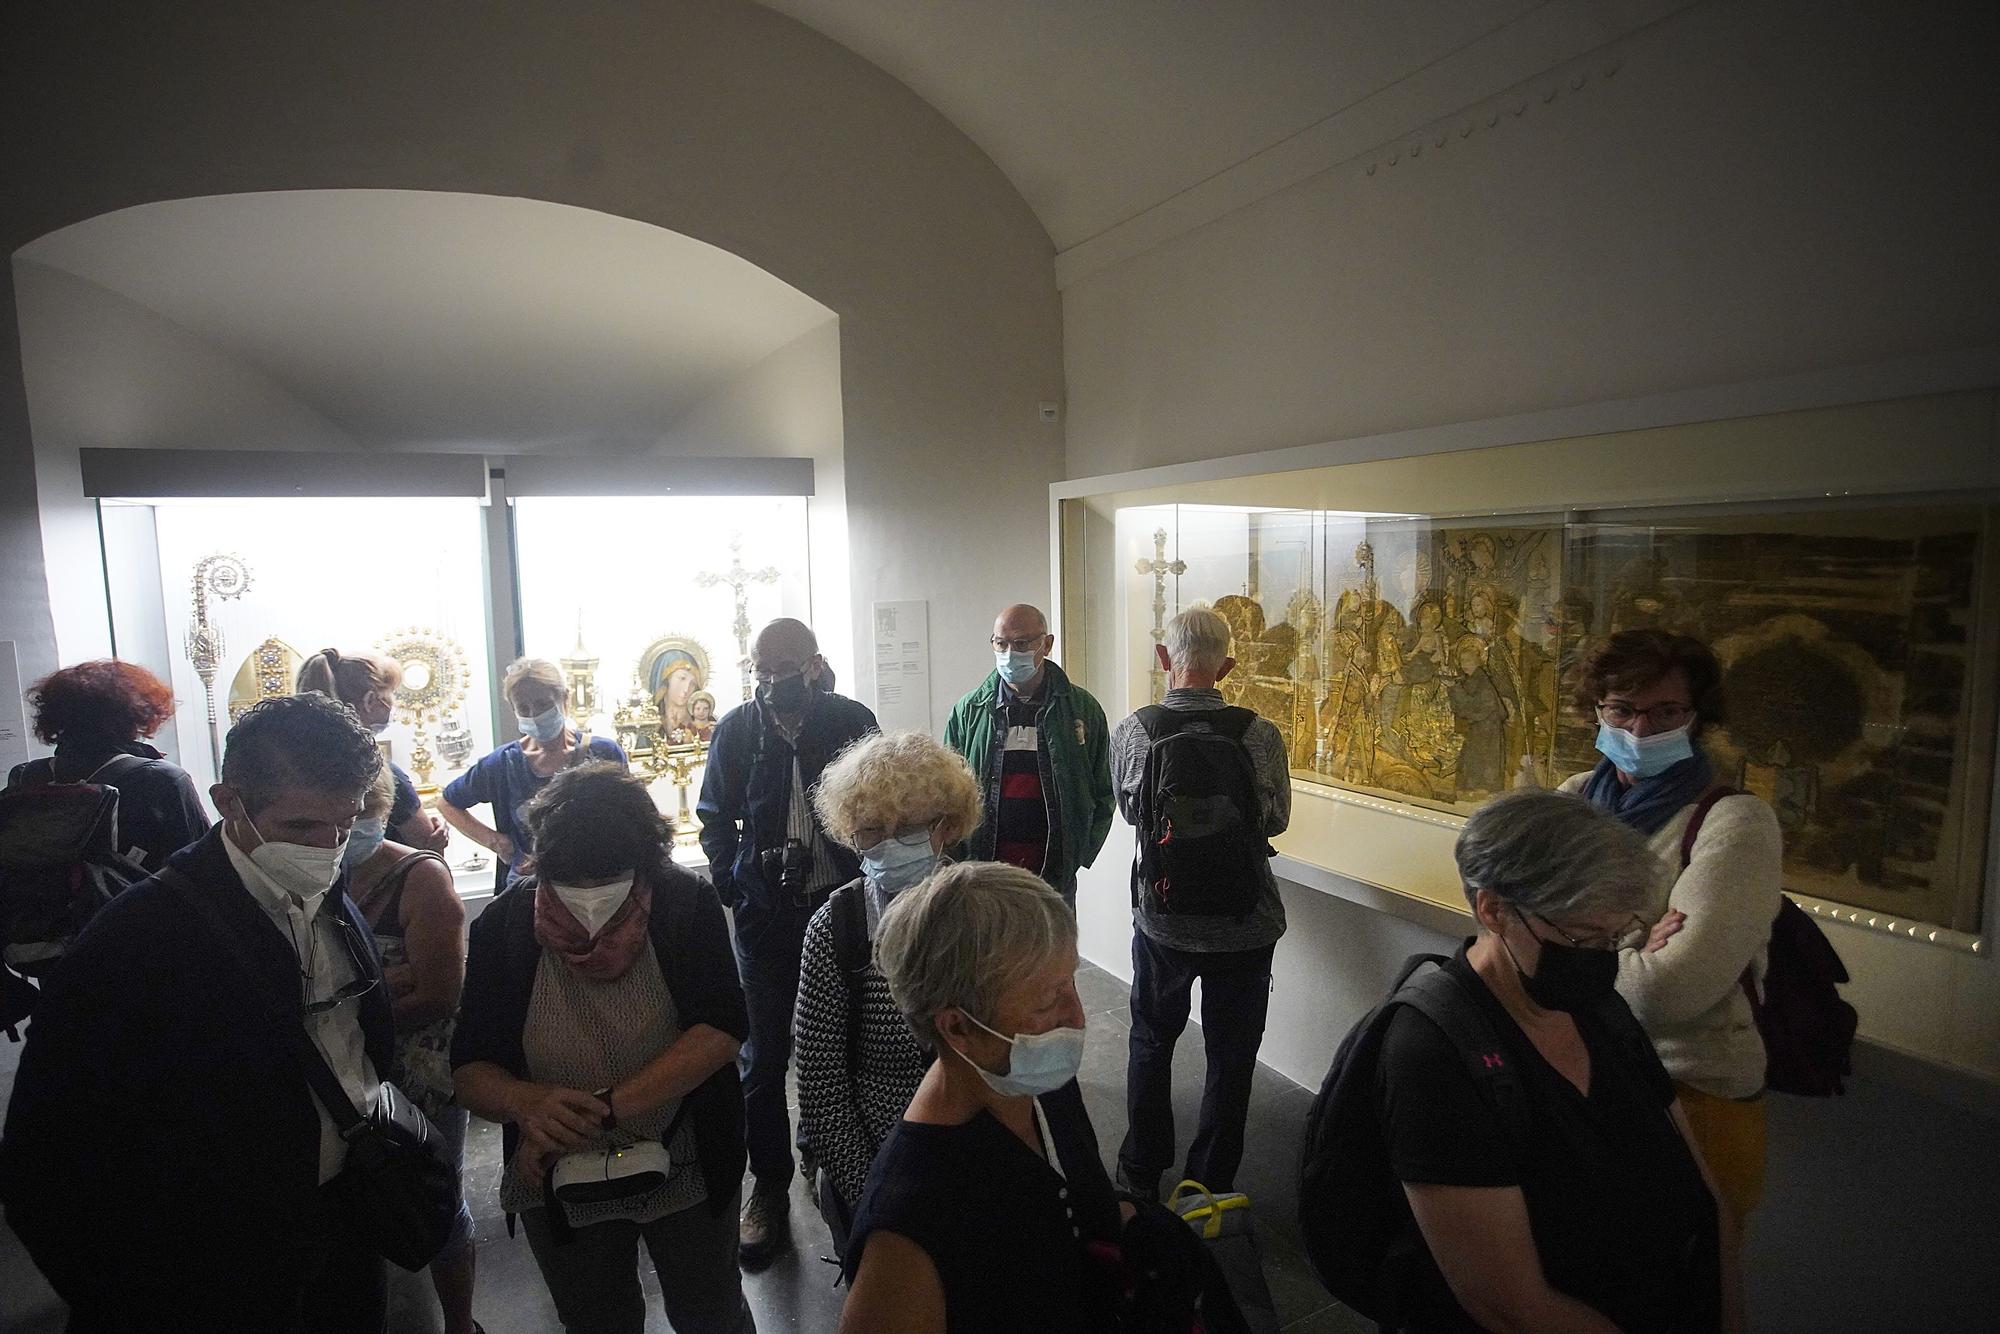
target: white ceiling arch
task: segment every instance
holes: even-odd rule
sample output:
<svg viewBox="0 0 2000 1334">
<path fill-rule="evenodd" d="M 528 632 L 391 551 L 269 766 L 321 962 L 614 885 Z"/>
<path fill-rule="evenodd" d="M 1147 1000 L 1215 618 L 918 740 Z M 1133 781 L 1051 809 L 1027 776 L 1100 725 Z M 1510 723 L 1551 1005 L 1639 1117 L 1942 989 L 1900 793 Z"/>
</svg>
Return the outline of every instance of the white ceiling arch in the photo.
<svg viewBox="0 0 2000 1334">
<path fill-rule="evenodd" d="M 851 49 L 908 85 L 981 146 L 1028 200 L 1060 252 L 1079 245 L 1496 33 L 1546 4 L 1542 0 L 1112 0 L 762 0 Z"/>
<path fill-rule="evenodd" d="M 204 197 L 151 203 L 92 218 L 37 239 L 17 252 L 16 259 L 69 273 L 147 308 L 262 372 L 360 443 L 386 446 L 568 448 L 656 439 L 704 395 L 836 315 L 832 310 L 749 262 L 698 240 L 634 220 L 544 201 L 428 191 L 318 190 Z"/>
</svg>

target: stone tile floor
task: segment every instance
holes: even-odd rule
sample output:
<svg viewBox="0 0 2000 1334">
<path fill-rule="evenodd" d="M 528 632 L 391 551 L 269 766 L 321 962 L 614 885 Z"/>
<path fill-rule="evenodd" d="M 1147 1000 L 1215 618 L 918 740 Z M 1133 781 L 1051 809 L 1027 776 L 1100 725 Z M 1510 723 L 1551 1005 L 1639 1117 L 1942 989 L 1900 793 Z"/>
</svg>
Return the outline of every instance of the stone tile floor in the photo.
<svg viewBox="0 0 2000 1334">
<path fill-rule="evenodd" d="M 1256 1201 L 1266 1271 L 1284 1328 L 1306 1334 L 1358 1334 L 1370 1327 L 1333 1302 L 1308 1272 L 1290 1222 L 1294 1200 L 1292 1176 L 1311 1094 L 1273 1071 L 1259 1067 L 1250 1110 L 1249 1151 L 1237 1185 Z M 478 1223 L 477 1316 L 489 1334 L 540 1334 L 560 1328 L 524 1238 L 509 1238 L 496 1201 L 501 1162 L 499 1128 L 475 1119 L 467 1150 L 467 1186 Z M 760 1331 L 833 1331 L 838 1323 L 843 1291 L 835 1287 L 827 1232 L 801 1185 L 795 1183 L 791 1208 L 797 1248 L 760 1273 L 746 1276 L 746 1291 Z M 1107 1165 L 1112 1165 L 1125 1129 L 1124 1101 L 1128 991 L 1123 981 L 1087 964 L 1078 977 L 1090 1027 L 1081 1082 Z M 9 1233 L 0 1225 L 0 1328 L 12 1334 L 54 1334 L 63 1327 L 63 1311 Z M 1201 1029 L 1191 1023 L 1178 1048 L 1174 1084 L 1177 1127 L 1183 1144 L 1192 1131 L 1202 1083 Z M 437 1331 L 440 1327 L 427 1277 L 397 1274 L 392 1287 L 391 1331 L 397 1334 Z M 647 1268 L 648 1332 L 671 1329 L 658 1304 L 657 1283 Z M 18 1049 L 0 1040 L 0 1096 L 9 1091 Z"/>
</svg>

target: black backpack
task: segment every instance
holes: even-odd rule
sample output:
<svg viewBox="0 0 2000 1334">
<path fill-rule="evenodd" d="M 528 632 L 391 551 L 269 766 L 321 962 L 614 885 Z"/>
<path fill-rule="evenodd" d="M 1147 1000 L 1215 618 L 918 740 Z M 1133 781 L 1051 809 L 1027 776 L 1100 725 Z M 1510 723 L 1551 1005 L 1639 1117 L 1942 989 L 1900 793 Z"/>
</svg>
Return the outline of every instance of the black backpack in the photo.
<svg viewBox="0 0 2000 1334">
<path fill-rule="evenodd" d="M 1264 862 L 1273 852 L 1263 835 L 1255 770 L 1242 738 L 1258 715 L 1241 706 L 1186 712 L 1151 704 L 1135 713 L 1150 742 L 1137 801 L 1143 823 L 1137 837 L 1135 897 L 1143 892 L 1154 912 L 1177 915 L 1242 916 L 1253 910 L 1263 886 Z"/>
<path fill-rule="evenodd" d="M 80 782 L 53 782 L 51 764 L 46 759 L 23 766 L 0 796 L 0 961 L 0 1024 L 12 1037 L 19 1022 L 30 1014 L 37 992 L 21 978 L 47 976 L 88 922 L 110 899 L 147 876 L 141 864 L 127 856 L 117 830 L 118 790 L 110 781 L 146 762 L 137 756 L 117 755 Z"/>
<path fill-rule="evenodd" d="M 1767 972 L 1760 991 L 1748 968 L 1739 980 L 1766 1048 L 1767 1061 L 1766 1086 L 1773 1091 L 1804 1096 L 1836 1096 L 1844 1093 L 1844 1078 L 1852 1073 L 1851 1050 L 1858 1026 L 1858 1012 L 1840 996 L 1836 987 L 1849 981 L 1849 974 L 1834 947 L 1808 915 L 1783 894 L 1769 935 Z M 1702 796 L 1682 836 L 1681 869 L 1688 867 L 1702 823 L 1717 801 L 1738 794 L 1735 788 L 1717 787 Z"/>
<path fill-rule="evenodd" d="M 1365 1317 L 1380 1321 L 1391 1317 L 1382 1281 L 1389 1247 L 1406 1225 L 1408 1206 L 1392 1170 L 1377 1107 L 1377 1068 L 1383 1040 L 1396 1009 L 1407 1004 L 1425 1014 L 1454 1043 L 1479 1089 L 1516 1143 L 1526 1143 L 1529 1133 L 1526 1091 L 1481 1004 L 1447 970 L 1444 956 L 1418 953 L 1405 963 L 1385 1000 L 1353 1027 L 1341 1044 L 1309 1114 L 1301 1160 L 1298 1192 L 1299 1224 L 1306 1255 L 1322 1283 L 1339 1300 Z M 1412 977 L 1427 962 L 1437 969 Z"/>
</svg>

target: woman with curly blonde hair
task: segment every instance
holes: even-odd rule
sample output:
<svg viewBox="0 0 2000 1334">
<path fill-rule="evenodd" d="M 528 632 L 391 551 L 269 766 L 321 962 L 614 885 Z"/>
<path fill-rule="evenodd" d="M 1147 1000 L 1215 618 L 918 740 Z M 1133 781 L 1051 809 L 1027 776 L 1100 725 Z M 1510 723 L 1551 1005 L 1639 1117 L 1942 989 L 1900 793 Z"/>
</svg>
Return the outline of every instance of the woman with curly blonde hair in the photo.
<svg viewBox="0 0 2000 1334">
<path fill-rule="evenodd" d="M 876 1151 L 903 1114 L 931 1059 L 912 1034 L 871 954 L 881 914 L 898 893 L 922 881 L 937 865 L 942 851 L 977 827 L 982 813 L 977 781 L 962 757 L 921 733 L 906 731 L 868 736 L 849 746 L 825 771 L 813 794 L 817 815 L 828 837 L 855 849 L 862 861 L 863 876 L 834 892 L 805 928 L 795 1022 L 801 1142 L 808 1156 L 808 1172 L 837 1249 L 841 1247 Z"/>
</svg>

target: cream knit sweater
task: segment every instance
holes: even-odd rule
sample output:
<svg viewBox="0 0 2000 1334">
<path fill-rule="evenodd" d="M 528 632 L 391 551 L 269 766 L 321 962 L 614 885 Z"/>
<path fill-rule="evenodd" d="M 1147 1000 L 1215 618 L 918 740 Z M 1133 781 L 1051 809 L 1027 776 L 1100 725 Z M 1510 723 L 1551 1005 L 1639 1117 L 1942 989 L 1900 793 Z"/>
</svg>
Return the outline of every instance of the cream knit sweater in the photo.
<svg viewBox="0 0 2000 1334">
<path fill-rule="evenodd" d="M 1658 894 L 1644 915 L 1653 922 L 1671 908 L 1687 914 L 1683 929 L 1656 952 L 1623 951 L 1616 987 L 1653 1040 L 1664 1066 L 1675 1079 L 1716 1097 L 1751 1097 L 1763 1090 L 1767 1057 L 1739 979 L 1748 966 L 1760 984 L 1766 968 L 1770 928 L 1781 900 L 1781 834 L 1773 811 L 1761 798 L 1743 793 L 1717 801 L 1705 816 L 1685 872 L 1681 868 L 1681 839 L 1695 807 L 1691 802 L 1648 839 L 1663 868 Z M 1579 794 L 1589 774 L 1568 778 L 1559 790 Z"/>
</svg>

